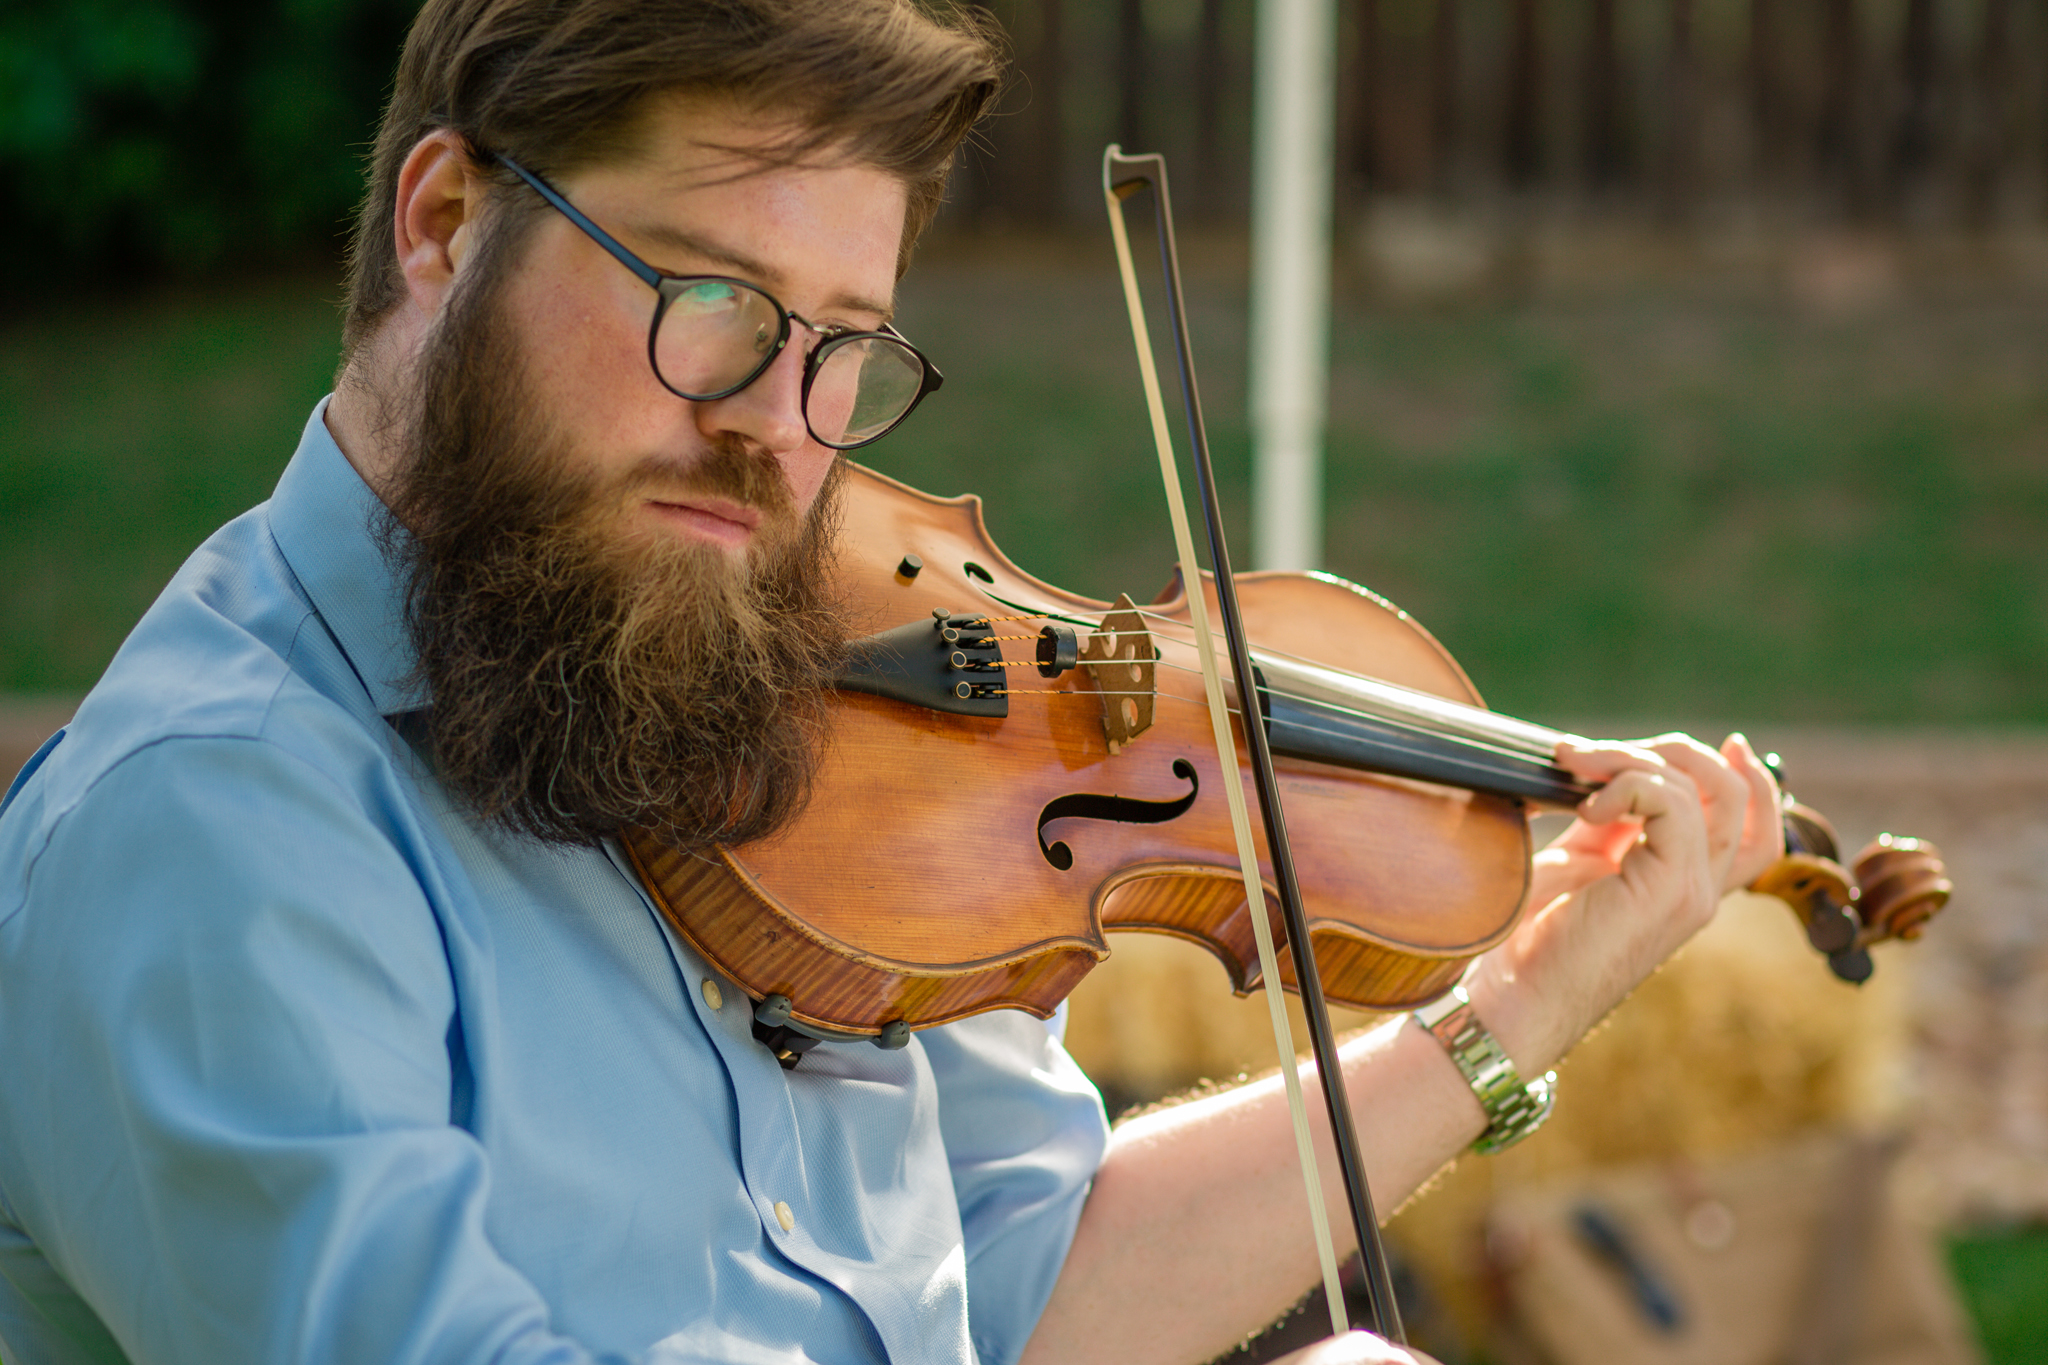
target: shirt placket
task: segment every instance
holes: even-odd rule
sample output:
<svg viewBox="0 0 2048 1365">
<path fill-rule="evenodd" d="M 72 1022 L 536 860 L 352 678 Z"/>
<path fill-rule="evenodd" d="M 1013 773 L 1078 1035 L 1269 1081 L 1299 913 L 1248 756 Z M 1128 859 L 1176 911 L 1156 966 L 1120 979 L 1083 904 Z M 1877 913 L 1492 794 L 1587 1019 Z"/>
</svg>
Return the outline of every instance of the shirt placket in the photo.
<svg viewBox="0 0 2048 1365">
<path fill-rule="evenodd" d="M 690 1003 L 719 1056 L 733 1089 L 739 1125 L 738 1167 L 768 1243 L 792 1263 L 843 1292 L 860 1309 L 879 1339 L 885 1334 L 872 1306 L 863 1301 L 859 1271 L 819 1245 L 809 1221 L 819 1213 L 804 1156 L 795 1106 L 779 1062 L 753 1035 L 749 998 L 742 989 L 709 966 L 678 934 L 654 905 L 620 851 L 608 842 L 605 848 L 615 870 L 628 881 L 664 937 L 682 980 L 691 984 Z"/>
</svg>

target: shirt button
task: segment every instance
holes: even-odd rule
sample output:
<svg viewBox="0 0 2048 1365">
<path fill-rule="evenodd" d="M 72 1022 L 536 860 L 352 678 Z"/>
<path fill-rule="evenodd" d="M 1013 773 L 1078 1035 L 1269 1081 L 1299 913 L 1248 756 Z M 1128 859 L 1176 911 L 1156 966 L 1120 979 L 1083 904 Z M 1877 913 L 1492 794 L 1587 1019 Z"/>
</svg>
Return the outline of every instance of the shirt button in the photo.
<svg viewBox="0 0 2048 1365">
<path fill-rule="evenodd" d="M 704 1000 L 711 1009 L 715 1011 L 722 1009 L 722 993 L 718 983 L 713 979 L 707 978 L 702 981 L 702 992 Z"/>
<path fill-rule="evenodd" d="M 774 1212 L 778 1222 L 785 1233 L 793 1230 L 795 1221 L 793 1213 L 787 1202 L 779 1201 L 774 1206 Z"/>
</svg>

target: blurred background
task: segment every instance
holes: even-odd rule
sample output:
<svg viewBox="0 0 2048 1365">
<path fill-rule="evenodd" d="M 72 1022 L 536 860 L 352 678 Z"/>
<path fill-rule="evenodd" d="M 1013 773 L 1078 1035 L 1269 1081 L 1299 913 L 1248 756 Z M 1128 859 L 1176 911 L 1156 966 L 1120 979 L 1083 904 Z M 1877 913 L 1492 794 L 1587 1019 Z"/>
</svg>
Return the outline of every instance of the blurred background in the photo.
<svg viewBox="0 0 2048 1365">
<path fill-rule="evenodd" d="M 1920 1359 L 2048 1360 L 2048 478 L 2048 0 L 1340 0 L 1326 568 L 1385 593 L 1433 630 L 1499 710 L 1589 732 L 1743 728 L 1784 753 L 1793 789 L 1834 816 L 1851 850 L 1884 827 L 1940 839 L 1959 887 L 1955 909 L 1860 992 L 1830 980 L 1783 913 L 1742 908 L 1634 998 L 1565 1070 L 1558 1120 L 1515 1154 L 1465 1164 L 1393 1222 L 1422 1339 L 1447 1361 L 1879 1359 L 1878 1340 L 1926 1339 Z M 0 769 L 60 723 L 177 565 L 216 525 L 266 497 L 337 360 L 340 244 L 412 2 L 408 0 L 45 0 L 0 11 Z M 904 285 L 900 323 L 947 371 L 946 390 L 868 462 L 935 493 L 980 492 L 997 542 L 1040 578 L 1101 597 L 1155 593 L 1172 565 L 1098 191 L 1102 144 L 1167 153 L 1174 176 L 1197 357 L 1225 496 L 1242 545 L 1249 458 L 1245 393 L 1253 0 L 1000 0 L 1019 72 Z M 1125 944 L 1074 1000 L 1073 1043 L 1118 1110 L 1270 1063 L 1260 1003 L 1233 1001 L 1216 967 L 1172 941 Z M 1863 1345 L 1809 1324 L 1807 1347 L 1715 1335 L 1717 1293 L 1754 1306 L 1734 1267 L 1776 1266 L 1786 1323 L 1806 1300 L 1852 1206 L 1901 1231 L 1898 1264 L 1862 1277 L 1849 1305 L 1927 1304 Z M 1589 1206 L 1629 1226 L 1650 1270 L 1695 1296 L 1689 1327 L 1660 1328 L 1626 1265 L 1603 1262 L 1572 1218 Z"/>
</svg>

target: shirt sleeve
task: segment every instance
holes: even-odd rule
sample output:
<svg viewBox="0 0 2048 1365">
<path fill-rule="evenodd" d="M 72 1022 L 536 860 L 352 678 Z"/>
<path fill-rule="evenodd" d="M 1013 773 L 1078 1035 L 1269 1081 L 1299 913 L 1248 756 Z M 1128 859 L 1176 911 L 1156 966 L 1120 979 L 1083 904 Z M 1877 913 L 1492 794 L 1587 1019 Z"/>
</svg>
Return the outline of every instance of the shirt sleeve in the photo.
<svg viewBox="0 0 2048 1365">
<path fill-rule="evenodd" d="M 110 768 L 27 856 L 26 893 L 12 911 L 0 901 L 0 1160 L 12 1212 L 43 1258 L 134 1362 L 578 1362 L 593 1357 L 549 1329 L 547 1304 L 491 1246 L 482 1221 L 490 1174 L 483 1150 L 449 1118 L 458 999 L 423 880 L 435 871 L 406 849 L 404 800 L 353 792 L 322 769 L 259 739 L 195 738 L 157 742 Z M 705 1359 L 693 1351 L 657 1349 L 655 1359 Z"/>
<path fill-rule="evenodd" d="M 1055 1028 L 1018 1011 L 997 1011 L 921 1034 L 939 1090 L 941 1127 L 960 1209 L 966 1254 L 970 1335 L 981 1365 L 1013 1365 L 1037 1323 L 1067 1254 L 1093 1177 L 1107 1147 L 1109 1128 L 1099 1093 L 1062 1047 Z"/>
</svg>

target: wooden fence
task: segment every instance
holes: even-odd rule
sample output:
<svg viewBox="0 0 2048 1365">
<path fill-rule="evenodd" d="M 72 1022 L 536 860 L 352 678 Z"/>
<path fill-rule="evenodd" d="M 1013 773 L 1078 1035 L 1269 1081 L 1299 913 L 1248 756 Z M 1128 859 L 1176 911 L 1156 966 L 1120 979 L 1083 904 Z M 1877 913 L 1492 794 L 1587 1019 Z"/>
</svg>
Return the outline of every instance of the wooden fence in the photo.
<svg viewBox="0 0 2048 1365">
<path fill-rule="evenodd" d="M 1577 202 L 1686 220 L 1733 203 L 1776 210 L 1794 220 L 1986 227 L 2048 216 L 2048 0 L 1340 0 L 1338 162 L 1341 204 L 1351 211 L 1376 193 L 1506 207 Z M 1104 142 L 1169 153 L 1185 215 L 1242 219 L 1246 210 L 1253 0 L 997 0 L 985 6 L 1011 35 L 1020 74 L 985 142 L 956 179 L 955 220 L 1050 225 L 1097 211 L 1093 187 Z"/>
</svg>

